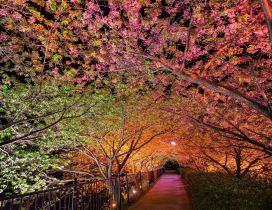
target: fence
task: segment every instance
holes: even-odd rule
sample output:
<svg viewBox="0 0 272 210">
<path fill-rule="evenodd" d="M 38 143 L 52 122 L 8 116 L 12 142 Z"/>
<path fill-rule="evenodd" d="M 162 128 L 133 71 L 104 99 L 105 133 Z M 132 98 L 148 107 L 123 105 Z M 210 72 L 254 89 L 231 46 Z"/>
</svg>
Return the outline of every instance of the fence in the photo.
<svg viewBox="0 0 272 210">
<path fill-rule="evenodd" d="M 88 180 L 80 181 L 76 180 L 70 184 L 51 189 L 24 194 L 0 198 L 0 210 L 77 210 L 107 210 L 117 208 L 121 209 L 122 203 L 129 203 L 141 195 L 150 185 L 156 181 L 159 176 L 163 173 L 163 168 L 158 170 L 144 173 L 130 174 L 125 174 L 122 176 L 113 178 L 110 180 Z M 111 182 L 118 183 L 117 187 L 117 191 L 120 195 L 118 200 L 113 199 L 113 194 L 110 185 Z"/>
<path fill-rule="evenodd" d="M 138 199 L 143 193 L 147 191 L 149 187 L 153 185 L 157 180 L 164 172 L 164 168 L 153 171 L 145 172 L 140 172 L 136 174 L 125 174 L 125 176 L 121 177 L 121 181 L 122 185 L 121 186 L 121 190 L 123 201 L 123 203 L 128 204 L 126 203 L 131 203 Z"/>
<path fill-rule="evenodd" d="M 107 185 L 106 180 L 92 181 L 93 180 L 83 181 L 79 181 L 75 180 L 73 183 L 59 187 L 47 190 L 30 193 L 14 196 L 4 198 L 0 198 L 0 210 L 36 210 L 40 209 L 51 210 L 65 210 L 80 209 L 78 210 L 88 209 L 95 210 L 110 209 L 111 197 Z"/>
</svg>

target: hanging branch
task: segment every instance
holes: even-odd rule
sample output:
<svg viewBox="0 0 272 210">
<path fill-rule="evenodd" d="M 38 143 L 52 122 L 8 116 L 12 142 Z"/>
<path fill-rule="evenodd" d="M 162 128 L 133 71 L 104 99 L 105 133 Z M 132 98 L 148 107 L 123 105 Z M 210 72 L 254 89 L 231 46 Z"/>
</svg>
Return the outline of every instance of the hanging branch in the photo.
<svg viewBox="0 0 272 210">
<path fill-rule="evenodd" d="M 229 175 L 232 175 L 232 173 L 229 169 L 228 167 L 225 167 L 227 166 L 220 163 L 220 162 L 216 160 L 205 152 L 203 151 L 201 151 L 204 156 L 209 160 L 223 168 Z"/>
<path fill-rule="evenodd" d="M 5 145 L 9 145 L 16 142 L 20 141 L 24 141 L 29 140 L 29 137 L 31 138 L 32 138 L 34 137 L 30 137 L 31 136 L 34 134 L 39 133 L 50 128 L 51 127 L 57 124 L 62 120 L 64 119 L 64 115 L 66 111 L 66 108 L 65 108 L 62 113 L 60 117 L 54 122 L 40 129 L 35 130 L 21 136 L 5 141 L 4 141 L 0 143 L 0 147 Z"/>
<path fill-rule="evenodd" d="M 178 77 L 179 79 L 183 80 L 203 86 L 213 91 L 217 92 L 235 99 L 251 108 L 255 110 L 259 113 L 272 120 L 272 113 L 270 110 L 270 108 L 257 101 L 253 98 L 230 87 L 216 83 L 213 82 L 204 78 L 201 78 L 199 75 L 195 74 L 189 74 L 185 72 L 182 68 L 178 67 L 174 67 L 169 64 L 168 63 L 165 59 L 160 59 L 154 56 L 147 54 L 143 54 L 135 52 L 132 53 L 137 54 L 142 57 L 154 61 L 152 62 L 161 63 L 165 70 L 166 70 L 172 73 Z"/>
<path fill-rule="evenodd" d="M 231 131 L 225 128 L 220 127 L 218 126 L 203 122 L 195 118 L 191 117 L 188 117 L 199 124 L 201 124 L 214 130 L 219 132 L 220 133 L 231 135 L 232 136 L 228 136 L 228 138 L 237 138 L 237 140 L 247 142 L 259 147 L 260 147 L 269 153 L 272 153 L 272 147 L 268 145 L 262 143 L 256 140 L 251 138 L 244 134 L 244 135 Z"/>
<path fill-rule="evenodd" d="M 270 44 L 272 49 L 272 4 L 271 0 L 259 0 L 260 3 L 262 8 L 265 19 L 265 20 L 269 34 Z"/>
<path fill-rule="evenodd" d="M 250 68 L 254 83 L 255 83 L 261 94 L 264 100 L 269 112 L 272 113 L 272 109 L 270 103 L 270 102 L 267 95 L 261 85 L 261 84 L 258 83 L 255 72 L 253 68 L 253 66 L 251 62 L 250 63 Z"/>
<path fill-rule="evenodd" d="M 88 175 L 94 178 L 95 178 L 97 177 L 92 174 L 88 172 L 75 170 L 66 169 L 58 167 L 57 169 L 60 171 L 70 173 L 75 173 L 79 174 Z"/>
</svg>

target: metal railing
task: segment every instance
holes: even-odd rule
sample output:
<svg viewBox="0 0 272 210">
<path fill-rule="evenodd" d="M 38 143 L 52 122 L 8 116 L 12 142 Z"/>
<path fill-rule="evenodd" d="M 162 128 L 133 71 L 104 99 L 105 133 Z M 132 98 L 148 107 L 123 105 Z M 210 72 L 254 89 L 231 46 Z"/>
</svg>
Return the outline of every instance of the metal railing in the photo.
<svg viewBox="0 0 272 210">
<path fill-rule="evenodd" d="M 75 180 L 73 183 L 55 188 L 51 189 L 24 194 L 1 198 L 0 199 L 0 210 L 39 210 L 41 209 L 46 210 L 73 210 L 77 209 L 104 210 L 111 209 L 111 199 L 110 192 L 107 186 L 106 180 L 92 181 L 94 180 L 79 181 Z"/>
<path fill-rule="evenodd" d="M 110 180 L 86 180 L 82 181 L 76 180 L 69 184 L 51 189 L 39 191 L 18 195 L 0 198 L 0 210 L 73 210 L 98 210 L 121 209 L 122 204 L 131 202 L 135 200 L 153 184 L 160 176 L 164 172 L 163 168 L 158 170 L 146 172 L 140 172 L 136 174 L 124 174 L 123 176 L 115 177 Z M 113 195 L 113 189 L 111 189 L 111 183 L 120 183 L 115 186 L 120 196 L 118 201 Z"/>
<path fill-rule="evenodd" d="M 123 176 L 121 176 L 121 190 L 123 201 L 123 203 L 127 204 L 131 203 L 135 201 L 153 185 L 157 180 L 164 172 L 163 168 L 155 170 L 154 170 L 147 172 L 139 172 L 136 174 L 126 174 Z"/>
</svg>

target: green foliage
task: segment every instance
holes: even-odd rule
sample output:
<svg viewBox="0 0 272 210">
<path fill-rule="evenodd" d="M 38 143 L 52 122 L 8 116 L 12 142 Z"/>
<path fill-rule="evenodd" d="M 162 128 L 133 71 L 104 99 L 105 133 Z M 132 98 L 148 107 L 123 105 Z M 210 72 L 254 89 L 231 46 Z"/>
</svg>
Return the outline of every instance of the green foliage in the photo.
<svg viewBox="0 0 272 210">
<path fill-rule="evenodd" d="M 50 10 L 51 8 L 52 12 L 55 12 L 57 8 L 57 5 L 55 1 L 51 1 L 50 6 Z"/>
<path fill-rule="evenodd" d="M 55 61 L 59 61 L 62 60 L 62 56 L 58 54 L 55 54 L 53 57 L 54 62 Z"/>
<path fill-rule="evenodd" d="M 0 116 L 1 120 L 0 129 L 0 143 L 4 144 L 0 147 L 0 196 L 5 196 L 16 193 L 24 193 L 44 189 L 58 183 L 60 181 L 50 176 L 54 169 L 65 164 L 70 164 L 67 160 L 60 162 L 59 153 L 64 150 L 73 150 L 76 145 L 75 140 L 80 140 L 83 131 L 81 121 L 83 117 L 88 118 L 94 113 L 95 105 L 100 103 L 102 99 L 90 93 L 85 95 L 76 91 L 72 86 L 67 85 L 57 86 L 53 84 L 43 84 L 42 86 L 29 83 L 22 83 L 17 81 L 4 84 L 0 87 L 2 91 Z M 31 132 L 40 130 L 40 132 L 33 133 Z"/>
<path fill-rule="evenodd" d="M 252 179 L 239 179 L 235 177 L 219 173 L 203 173 L 194 171 L 191 169 L 182 169 L 181 172 L 183 176 L 189 185 L 190 190 L 192 195 L 193 202 L 197 210 L 268 210 L 272 209 L 272 204 L 271 200 L 272 194 L 272 186 L 267 184 L 262 183 Z"/>
<path fill-rule="evenodd" d="M 7 128 L 9 129 L 6 129 L 2 132 L 0 134 L 0 140 L 4 140 L 3 141 L 10 139 L 13 133 L 11 128 Z"/>
<path fill-rule="evenodd" d="M 0 153 L 0 159 L 1 163 L 0 168 L 0 196 L 7 196 L 16 193 L 22 193 L 31 192 L 37 190 L 46 189 L 54 179 L 48 178 L 45 171 L 49 169 L 53 169 L 57 167 L 57 160 L 45 154 L 41 151 L 36 144 L 36 149 L 33 145 L 31 146 L 23 147 L 13 146 L 13 150 L 12 154 L 8 154 L 1 150 Z"/>
</svg>

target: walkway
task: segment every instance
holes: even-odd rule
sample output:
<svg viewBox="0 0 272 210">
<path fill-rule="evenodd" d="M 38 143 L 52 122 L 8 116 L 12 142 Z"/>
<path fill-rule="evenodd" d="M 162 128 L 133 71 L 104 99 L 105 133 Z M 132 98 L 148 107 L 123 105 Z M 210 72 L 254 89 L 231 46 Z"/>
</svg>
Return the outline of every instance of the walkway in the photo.
<svg viewBox="0 0 272 210">
<path fill-rule="evenodd" d="M 137 202 L 128 209 L 130 210 L 192 210 L 187 193 L 185 189 L 185 185 L 180 175 L 178 174 L 168 172 L 161 176 L 161 177 L 155 185 Z"/>
</svg>

